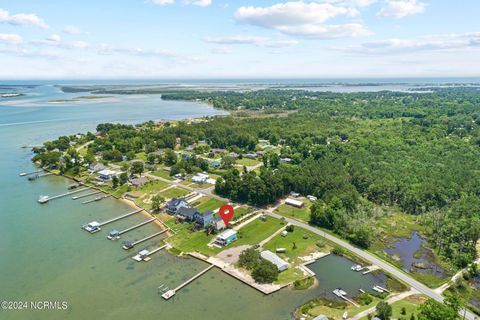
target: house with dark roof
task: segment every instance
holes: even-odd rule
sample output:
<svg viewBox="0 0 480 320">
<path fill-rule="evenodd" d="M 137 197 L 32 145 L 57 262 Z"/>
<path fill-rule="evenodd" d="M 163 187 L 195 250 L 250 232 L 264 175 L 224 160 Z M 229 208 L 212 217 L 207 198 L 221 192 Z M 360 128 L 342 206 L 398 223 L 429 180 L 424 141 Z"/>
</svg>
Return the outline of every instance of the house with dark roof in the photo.
<svg viewBox="0 0 480 320">
<path fill-rule="evenodd" d="M 212 221 L 214 217 L 214 212 L 210 210 L 209 210 L 202 213 L 199 212 L 196 216 L 195 219 L 196 223 L 199 228 L 205 228 L 209 226 Z"/>
<path fill-rule="evenodd" d="M 166 210 L 169 214 L 173 215 L 176 214 L 179 209 L 183 207 L 188 207 L 188 203 L 185 199 L 181 198 L 173 198 L 167 203 Z"/>
<path fill-rule="evenodd" d="M 176 217 L 184 221 L 185 222 L 191 222 L 195 221 L 195 217 L 199 214 L 199 212 L 196 208 L 188 207 L 182 207 L 178 209 L 176 213 Z"/>
</svg>

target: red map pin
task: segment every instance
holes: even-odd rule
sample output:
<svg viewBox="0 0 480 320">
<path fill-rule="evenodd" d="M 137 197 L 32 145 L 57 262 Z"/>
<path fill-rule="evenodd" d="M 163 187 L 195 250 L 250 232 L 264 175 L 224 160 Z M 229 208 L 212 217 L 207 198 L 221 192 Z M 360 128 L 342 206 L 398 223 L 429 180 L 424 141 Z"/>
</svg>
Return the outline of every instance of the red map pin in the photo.
<svg viewBox="0 0 480 320">
<path fill-rule="evenodd" d="M 228 226 L 228 223 L 232 218 L 234 214 L 234 209 L 231 205 L 225 204 L 220 207 L 219 212 L 220 217 L 221 217 L 225 224 L 225 226 Z"/>
</svg>

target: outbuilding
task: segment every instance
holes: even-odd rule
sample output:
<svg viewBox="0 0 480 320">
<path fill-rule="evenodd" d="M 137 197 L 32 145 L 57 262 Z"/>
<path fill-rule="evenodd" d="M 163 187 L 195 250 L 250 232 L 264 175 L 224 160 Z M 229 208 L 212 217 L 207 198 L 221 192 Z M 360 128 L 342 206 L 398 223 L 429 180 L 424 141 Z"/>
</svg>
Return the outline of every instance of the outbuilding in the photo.
<svg viewBox="0 0 480 320">
<path fill-rule="evenodd" d="M 287 198 L 285 201 L 286 204 L 299 208 L 301 208 L 305 205 L 304 204 L 302 201 L 293 199 L 291 198 Z"/>
<path fill-rule="evenodd" d="M 278 271 L 280 271 L 280 272 L 285 270 L 288 269 L 289 265 L 286 261 L 282 259 L 274 253 L 268 250 L 265 250 L 260 253 L 261 257 L 266 260 L 271 262 L 277 266 Z"/>
<path fill-rule="evenodd" d="M 236 231 L 232 229 L 228 229 L 226 230 L 220 234 L 219 234 L 215 240 L 215 244 L 222 246 L 226 246 L 232 242 L 238 239 Z"/>
</svg>

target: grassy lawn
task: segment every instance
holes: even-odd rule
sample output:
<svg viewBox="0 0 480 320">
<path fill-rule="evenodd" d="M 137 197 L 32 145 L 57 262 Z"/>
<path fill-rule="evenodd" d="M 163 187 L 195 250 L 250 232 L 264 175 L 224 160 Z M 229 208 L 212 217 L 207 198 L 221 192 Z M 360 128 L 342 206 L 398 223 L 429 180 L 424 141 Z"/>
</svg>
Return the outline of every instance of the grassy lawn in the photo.
<svg viewBox="0 0 480 320">
<path fill-rule="evenodd" d="M 208 183 L 200 184 L 193 183 L 190 185 L 188 185 L 192 188 L 204 189 L 213 186 L 213 185 Z"/>
<path fill-rule="evenodd" d="M 247 158 L 244 158 L 236 160 L 236 164 L 238 164 L 244 166 L 253 166 L 259 164 L 260 162 L 256 160 Z"/>
<path fill-rule="evenodd" d="M 217 209 L 221 206 L 227 202 L 225 202 L 212 198 L 211 198 L 206 201 L 202 203 L 196 207 L 199 211 L 203 212 L 208 210 L 212 210 L 213 211 Z"/>
<path fill-rule="evenodd" d="M 159 170 L 157 171 L 152 171 L 151 174 L 152 174 L 159 177 L 173 181 L 176 178 L 172 178 L 170 175 L 169 171 L 165 170 Z"/>
<path fill-rule="evenodd" d="M 121 186 L 116 189 L 112 194 L 116 197 L 120 197 L 125 193 L 128 191 L 128 186 L 125 184 Z"/>
<path fill-rule="evenodd" d="M 301 310 L 301 313 L 309 315 L 308 319 L 311 319 L 321 314 L 325 315 L 331 319 L 340 320 L 345 312 L 347 312 L 349 317 L 351 317 L 363 311 L 373 307 L 381 301 L 379 298 L 371 296 L 373 299 L 371 303 L 357 307 L 347 304 L 343 302 L 332 301 L 321 298 L 312 300 L 301 307 L 297 311 L 297 315 Z"/>
<path fill-rule="evenodd" d="M 137 191 L 138 191 L 146 193 L 155 193 L 159 191 L 164 189 L 170 185 L 170 184 L 164 181 L 158 180 L 153 180 L 143 186 L 141 187 L 131 189 Z"/>
<path fill-rule="evenodd" d="M 249 213 L 253 212 L 253 209 L 248 207 L 240 207 L 234 210 L 234 215 L 232 219 L 235 220 L 236 220 Z"/>
<path fill-rule="evenodd" d="M 137 153 L 135 156 L 135 160 L 141 160 L 145 162 L 147 161 L 147 157 L 146 153 L 142 151 L 142 152 Z"/>
<path fill-rule="evenodd" d="M 296 280 L 299 280 L 305 278 L 305 276 L 303 272 L 297 268 L 291 266 L 286 270 L 279 273 L 278 280 L 274 282 L 277 284 L 285 284 L 290 283 Z"/>
<path fill-rule="evenodd" d="M 174 187 L 160 193 L 158 194 L 160 195 L 166 199 L 177 198 L 187 195 L 189 193 L 191 193 L 187 190 L 176 187 Z"/>
<path fill-rule="evenodd" d="M 214 235 L 207 236 L 204 231 L 191 232 L 191 225 L 187 223 L 175 224 L 173 217 L 164 222 L 170 227 L 177 232 L 176 234 L 167 240 L 175 249 L 184 252 L 199 252 L 210 256 L 215 254 L 221 251 L 221 249 L 216 247 L 210 248 L 206 245 L 216 236 Z"/>
<path fill-rule="evenodd" d="M 311 203 L 307 200 L 303 200 L 305 204 L 306 205 L 302 208 L 297 208 L 290 205 L 284 204 L 283 204 L 276 209 L 275 208 L 275 212 L 283 216 L 296 219 L 305 222 L 309 223 L 308 222 L 310 219 L 310 209 Z"/>
<path fill-rule="evenodd" d="M 258 218 L 238 230 L 238 235 L 239 239 L 233 244 L 236 246 L 245 245 L 247 244 L 252 245 L 257 244 L 268 237 L 279 229 L 287 223 L 272 217 L 268 217 L 266 221 L 262 221 Z"/>
<path fill-rule="evenodd" d="M 265 249 L 275 252 L 277 248 L 286 248 L 286 253 L 277 253 L 282 258 L 287 259 L 291 263 L 296 264 L 304 262 L 297 257 L 305 256 L 318 251 L 329 252 L 331 248 L 326 243 L 322 237 L 299 227 L 295 226 L 294 231 L 289 233 L 284 237 L 279 234 L 264 245 Z"/>
<path fill-rule="evenodd" d="M 413 295 L 402 300 L 396 302 L 392 304 L 392 319 L 410 319 L 412 313 L 416 316 L 414 317 L 418 319 L 419 307 L 427 298 L 422 295 Z M 402 314 L 402 308 L 405 308 L 405 314 Z M 363 317 L 361 320 L 368 319 L 367 317 Z"/>
</svg>

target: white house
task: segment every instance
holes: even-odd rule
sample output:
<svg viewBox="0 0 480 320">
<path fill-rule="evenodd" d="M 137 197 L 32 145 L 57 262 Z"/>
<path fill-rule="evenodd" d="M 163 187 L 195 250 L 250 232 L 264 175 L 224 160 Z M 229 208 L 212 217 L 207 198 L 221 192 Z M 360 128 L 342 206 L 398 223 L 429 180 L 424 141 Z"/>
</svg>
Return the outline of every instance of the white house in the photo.
<svg viewBox="0 0 480 320">
<path fill-rule="evenodd" d="M 268 250 L 264 250 L 260 254 L 262 258 L 271 262 L 277 266 L 277 268 L 280 272 L 285 270 L 288 269 L 289 265 L 286 261 L 282 259 L 274 253 Z"/>
<path fill-rule="evenodd" d="M 192 177 L 192 182 L 199 184 L 203 184 L 206 183 L 209 178 L 209 174 L 199 173 Z"/>
<path fill-rule="evenodd" d="M 118 172 L 108 169 L 104 169 L 98 172 L 98 177 L 103 180 L 111 180 L 113 177 L 114 176 L 118 174 Z"/>
</svg>

